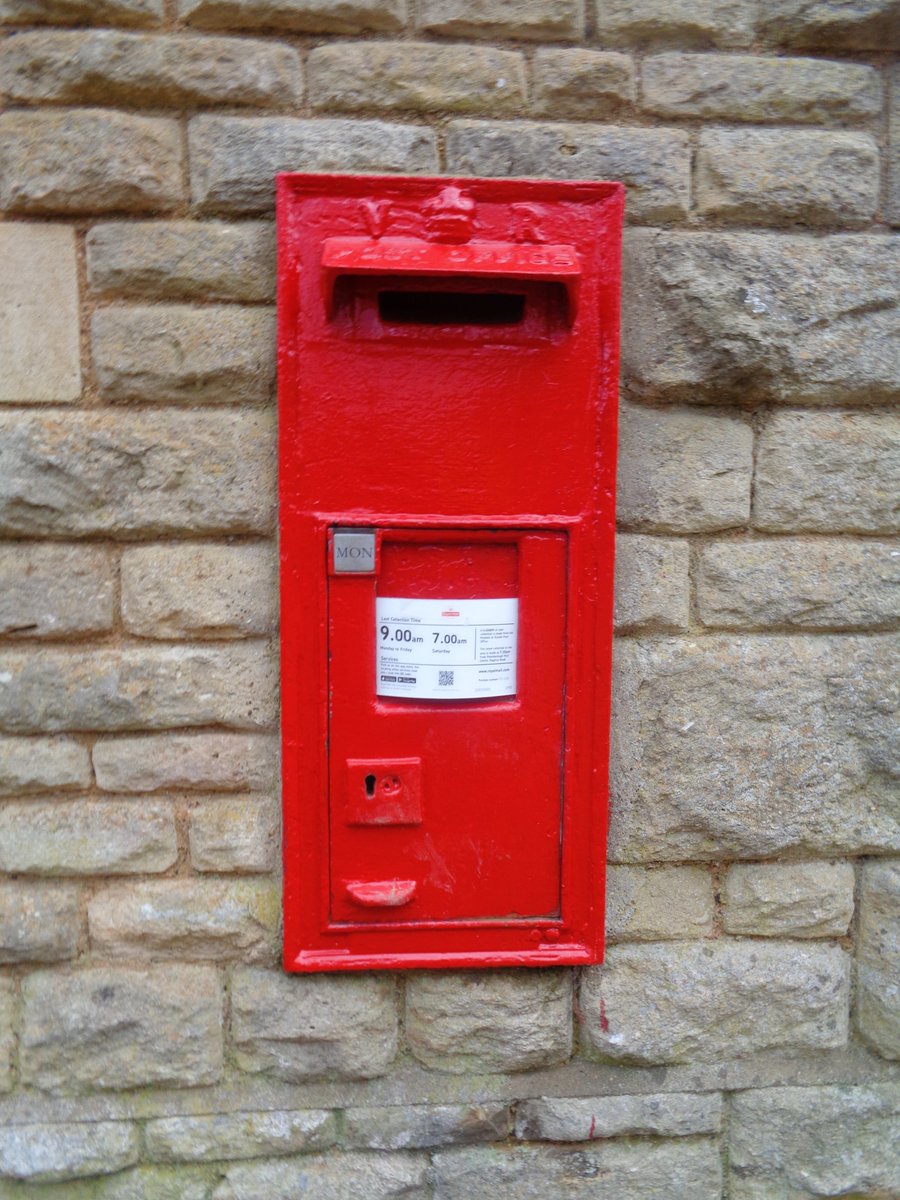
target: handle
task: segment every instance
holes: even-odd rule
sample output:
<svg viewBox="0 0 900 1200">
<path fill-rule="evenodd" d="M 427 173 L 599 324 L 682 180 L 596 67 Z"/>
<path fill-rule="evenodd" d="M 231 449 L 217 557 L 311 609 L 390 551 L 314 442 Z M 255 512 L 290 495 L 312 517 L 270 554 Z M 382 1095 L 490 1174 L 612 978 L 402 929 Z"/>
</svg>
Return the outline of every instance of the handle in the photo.
<svg viewBox="0 0 900 1200">
<path fill-rule="evenodd" d="M 350 881 L 345 884 L 346 890 L 354 902 L 364 907 L 400 907 L 410 902 L 415 894 L 417 884 L 415 880 L 405 880 L 392 879 L 377 881 Z"/>
</svg>

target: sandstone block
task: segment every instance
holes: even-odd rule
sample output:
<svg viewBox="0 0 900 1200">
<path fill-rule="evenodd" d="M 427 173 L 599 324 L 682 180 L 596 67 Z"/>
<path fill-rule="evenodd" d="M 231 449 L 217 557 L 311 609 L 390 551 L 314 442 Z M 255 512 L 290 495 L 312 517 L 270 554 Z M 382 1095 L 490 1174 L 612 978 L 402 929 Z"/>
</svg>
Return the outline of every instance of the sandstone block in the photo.
<svg viewBox="0 0 900 1200">
<path fill-rule="evenodd" d="M 93 968 L 65 976 L 54 972 L 33 972 L 23 983 L 24 1019 L 20 1043 L 22 1081 L 54 1093 L 82 1088 L 121 1089 L 148 1086 L 186 1087 L 214 1083 L 222 1073 L 222 987 L 217 973 L 212 967 L 167 963 L 163 969 Z"/>
<path fill-rule="evenodd" d="M 709 937 L 712 933 L 715 908 L 712 877 L 707 870 L 697 867 L 662 867 L 649 870 L 641 867 L 610 866 L 608 870 L 606 928 L 608 941 L 647 941 Z"/>
<path fill-rule="evenodd" d="M 898 677 L 897 640 L 890 636 L 730 637 L 619 642 L 616 655 L 616 717 L 613 733 L 611 860 L 616 862 L 767 857 L 788 849 L 810 856 L 877 851 L 900 846 L 900 825 L 896 805 L 897 745 L 891 708 Z"/>
<path fill-rule="evenodd" d="M 84 24 L 94 22 L 105 25 L 133 27 L 147 27 L 161 24 L 164 14 L 164 0 L 0 0 L 0 24 L 48 24 L 53 25 Z"/>
<path fill-rule="evenodd" d="M 843 1086 L 772 1088 L 739 1092 L 734 1095 L 730 1136 L 731 1196 L 736 1200 L 770 1200 L 783 1197 L 795 1200 L 824 1196 L 867 1197 L 886 1196 L 900 1190 L 900 1160 L 896 1152 L 896 1130 L 900 1109 L 900 1094 L 894 1084 L 876 1085 L 864 1087 Z"/>
<path fill-rule="evenodd" d="M 78 399 L 81 391 L 77 268 L 74 230 L 60 226 L 34 226 L 19 222 L 4 222 L 0 228 L 0 258 L 6 266 L 0 277 L 0 402 L 68 402 Z"/>
<path fill-rule="evenodd" d="M 582 37 L 584 29 L 584 0 L 517 0 L 513 6 L 504 0 L 421 0 L 418 6 L 418 27 L 426 31 L 453 37 L 509 38 L 540 41 L 577 40 Z"/>
<path fill-rule="evenodd" d="M 206 1116 L 181 1116 L 151 1120 L 145 1125 L 145 1139 L 149 1160 L 161 1162 L 195 1162 L 289 1154 L 301 1151 L 325 1149 L 336 1141 L 336 1115 L 332 1112 L 320 1110 L 298 1111 L 274 1111 L 225 1113 Z"/>
<path fill-rule="evenodd" d="M 897 0 L 854 0 L 853 4 L 836 3 L 831 0 L 770 0 L 760 10 L 759 33 L 773 44 L 802 48 L 833 48 L 841 53 L 860 49 L 883 50 L 900 47 Z"/>
<path fill-rule="evenodd" d="M 854 909 L 854 871 L 851 863 L 807 862 L 734 864 L 727 870 L 723 898 L 725 931 L 734 934 L 795 937 L 841 937 L 847 934 Z"/>
<path fill-rule="evenodd" d="M 100 738 L 94 744 L 93 759 L 98 785 L 102 790 L 112 792 L 150 792 L 167 789 L 232 792 L 247 789 L 266 790 L 274 785 L 276 758 L 276 740 L 265 735 L 224 733 L 177 734 L 164 733 L 147 737 Z"/>
<path fill-rule="evenodd" d="M 418 1105 L 387 1108 L 366 1107 L 345 1109 L 342 1143 L 352 1147 L 365 1147 L 381 1150 L 406 1150 L 453 1144 L 489 1142 L 506 1139 L 510 1132 L 510 1105 L 503 1103 L 488 1102 L 481 1104 L 457 1105 Z"/>
<path fill-rule="evenodd" d="M 857 1000 L 857 1025 L 863 1037 L 883 1058 L 900 1059 L 900 861 L 863 863 L 862 870 L 858 951 Z"/>
<path fill-rule="evenodd" d="M 0 808 L 0 871 L 54 876 L 59 875 L 130 874 L 164 871 L 175 863 L 177 856 L 177 839 L 173 813 L 170 804 L 78 800 L 46 804 L 33 801 L 7 804 Z"/>
<path fill-rule="evenodd" d="M 126 549 L 122 557 L 122 618 L 126 629 L 139 636 L 153 638 L 229 638 L 268 634 L 276 627 L 278 602 L 276 549 L 268 544 L 190 544 L 140 546 Z"/>
<path fill-rule="evenodd" d="M 793 225 L 839 225 L 848 229 L 870 223 L 878 203 L 880 163 L 877 144 L 869 134 L 812 131 L 708 130 L 701 132 L 697 161 L 696 188 L 698 211 L 703 215 L 733 222 L 776 226 Z"/>
<path fill-rule="evenodd" d="M 275 958 L 281 896 L 275 883 L 253 881 L 225 882 L 217 880 L 173 879 L 108 887 L 97 892 L 88 904 L 89 933 L 94 950 L 108 959 L 123 958 L 184 959 L 222 961 L 235 958 L 248 962 L 270 962 Z"/>
<path fill-rule="evenodd" d="M 572 1023 L 571 976 L 569 972 L 546 970 L 525 973 L 510 971 L 417 974 L 409 977 L 406 990 L 406 1034 L 413 1055 L 427 1067 L 457 1073 L 476 1071 L 500 1072 L 532 1069 L 563 1061 L 570 1055 L 572 1046 Z"/>
<path fill-rule="evenodd" d="M 200 803 L 190 812 L 189 839 L 191 862 L 196 871 L 263 873 L 271 871 L 276 862 L 278 849 L 279 813 L 275 799 L 242 796 L 228 799 L 215 799 Z"/>
<path fill-rule="evenodd" d="M 0 977 L 0 1093 L 11 1090 L 13 1083 L 13 1073 L 12 1062 L 15 1043 L 14 1023 L 16 1004 L 15 981 L 10 978 Z"/>
<path fill-rule="evenodd" d="M 244 1071 L 265 1073 L 290 1082 L 326 1077 L 358 1079 L 384 1075 L 395 1056 L 397 1047 L 397 1019 L 395 985 L 386 975 L 288 975 L 249 968 L 236 970 L 232 982 L 232 1028 L 237 1064 Z"/>
<path fill-rule="evenodd" d="M 705 532 L 743 525 L 749 520 L 752 471 L 753 431 L 745 419 L 693 409 L 658 410 L 624 405 L 620 411 L 619 444 L 618 521 L 628 527 L 674 533 Z"/>
<path fill-rule="evenodd" d="M 203 1165 L 196 1166 L 182 1165 L 177 1167 L 163 1166 L 138 1166 L 108 1175 L 37 1185 L 30 1182 L 0 1182 L 0 1200 L 20 1200 L 24 1196 L 34 1200 L 209 1200 L 213 1168 Z"/>
<path fill-rule="evenodd" d="M 716 46 L 747 46 L 753 39 L 756 6 L 749 0 L 595 0 L 595 35 L 604 45 L 613 45 L 675 42 L 679 44 L 699 47 Z"/>
<path fill-rule="evenodd" d="M 110 556 L 105 550 L 82 546 L 32 545 L 25 543 L 11 543 L 0 547 L 0 634 L 8 636 L 20 635 L 30 638 L 99 633 L 111 629 L 113 621 L 113 571 Z"/>
<path fill-rule="evenodd" d="M 106 649 L 91 651 L 53 649 L 10 651 L 0 656 L 0 728 L 15 732 L 82 730 L 106 731 L 218 725 L 252 729 L 272 724 L 276 717 L 276 667 L 268 651 L 258 643 L 223 648 L 186 647 Z"/>
<path fill-rule="evenodd" d="M 625 54 L 584 49 L 542 49 L 536 51 L 533 63 L 533 111 L 541 115 L 589 120 L 613 116 L 634 104 L 636 96 L 635 70 L 633 60 Z"/>
<path fill-rule="evenodd" d="M 28 794 L 33 792 L 83 790 L 92 782 L 88 749 L 71 738 L 0 738 L 0 796 Z"/>
<path fill-rule="evenodd" d="M 643 107 L 662 116 L 695 117 L 711 120 L 824 124 L 867 121 L 876 116 L 881 107 L 882 89 L 879 75 L 873 68 L 859 64 L 790 57 L 745 56 L 672 52 L 648 57 L 643 66 Z"/>
<path fill-rule="evenodd" d="M 888 196 L 886 208 L 886 218 L 891 225 L 900 226 L 900 66 L 895 66 L 890 75 L 890 90 L 891 102 L 889 120 L 889 132 L 890 144 L 888 154 Z"/>
<path fill-rule="evenodd" d="M 756 399 L 788 400 L 799 403 L 871 403 L 892 398 L 900 382 L 900 359 L 895 330 L 900 252 L 895 239 L 861 235 L 820 238 L 764 234 L 703 234 L 634 230 L 626 234 L 623 298 L 623 366 L 631 387 L 654 398 L 745 402 Z"/>
<path fill-rule="evenodd" d="M 620 533 L 616 539 L 614 624 L 617 632 L 676 632 L 686 630 L 689 622 L 690 588 L 688 572 L 689 566 L 689 547 L 687 542 Z"/>
<path fill-rule="evenodd" d="M 77 889 L 66 885 L 36 885 L 22 881 L 0 881 L 0 963 L 63 961 L 75 957 L 81 924 Z"/>
<path fill-rule="evenodd" d="M 265 308 L 229 306 L 196 308 L 174 304 L 170 306 L 114 306 L 97 310 L 92 323 L 93 358 L 102 397 L 113 402 L 135 400 L 164 403 L 252 403 L 266 401 L 272 397 L 275 375 L 275 313 Z"/>
<path fill-rule="evenodd" d="M 486 122 L 452 121 L 447 128 L 447 169 L 455 173 L 489 176 L 525 176 L 579 179 L 617 179 L 626 184 L 629 217 L 639 222 L 679 220 L 686 214 L 689 200 L 689 148 L 686 134 L 680 130 L 570 124 L 549 124 L 523 121 L 492 125 Z"/>
<path fill-rule="evenodd" d="M 22 415 L 0 412 L 0 533 L 45 535 L 114 533 L 118 537 L 155 534 L 268 532 L 273 520 L 275 480 L 273 420 L 266 414 L 250 411 L 214 413 L 161 411 L 152 413 L 73 412 L 63 417 L 50 413 Z"/>
<path fill-rule="evenodd" d="M 720 1094 L 665 1093 L 634 1096 L 610 1096 L 599 1098 L 541 1098 L 524 1100 L 518 1104 L 515 1134 L 521 1140 L 565 1142 L 581 1142 L 623 1136 L 675 1137 L 718 1133 L 722 1126 L 723 1104 Z"/>
<path fill-rule="evenodd" d="M 136 1127 L 125 1121 L 96 1121 L 81 1123 L 32 1124 L 11 1125 L 0 1129 L 0 1178 L 24 1180 L 36 1184 L 112 1174 L 134 1164 L 139 1156 L 139 1141 Z"/>
<path fill-rule="evenodd" d="M 848 1039 L 849 957 L 837 947 L 722 939 L 703 944 L 686 943 L 612 947 L 603 966 L 586 969 L 579 998 L 585 1050 L 603 1059 L 639 1065 L 654 1065 L 726 1060 L 769 1049 L 795 1052 L 843 1046 Z"/>
<path fill-rule="evenodd" d="M 891 542 L 849 542 L 843 539 L 782 539 L 766 541 L 716 543 L 702 547 L 696 579 L 698 610 L 703 624 L 717 628 L 879 629 L 896 625 L 900 614 L 900 554 Z"/>
<path fill-rule="evenodd" d="M 183 198 L 180 132 L 177 121 L 102 110 L 76 109 L 69 111 L 10 111 L 0 117 L 0 207 L 10 212 L 27 213 L 160 212 L 176 206 Z"/>
<path fill-rule="evenodd" d="M 398 1153 L 389 1155 L 360 1153 L 341 1155 L 312 1155 L 273 1162 L 249 1163 L 226 1167 L 222 1181 L 211 1194 L 211 1200 L 292 1200 L 300 1194 L 304 1200 L 388 1200 L 425 1200 L 431 1193 L 426 1184 L 427 1160 L 424 1156 Z"/>
<path fill-rule="evenodd" d="M 201 213 L 250 213 L 271 212 L 274 202 L 274 177 L 277 172 L 293 170 L 328 172 L 437 172 L 437 161 L 434 135 L 430 129 L 371 120 L 328 119 L 307 120 L 284 117 L 254 118 L 199 116 L 189 122 L 192 201 Z"/>
<path fill-rule="evenodd" d="M 407 0 L 284 0 L 178 0 L 179 15 L 191 26 L 209 29 L 271 29 L 302 33 L 327 33 L 350 34 L 366 31 L 393 32 L 401 29 L 407 20 Z"/>
<path fill-rule="evenodd" d="M 170 300 L 207 300 L 256 301 L 275 300 L 275 236 L 272 222 L 252 221 L 237 223 L 182 221 L 149 221 L 140 223 L 112 222 L 94 225 L 86 238 L 88 275 L 92 289 L 102 294 L 120 294 L 138 298 Z"/>
<path fill-rule="evenodd" d="M 775 531 L 890 533 L 900 528 L 900 508 L 896 484 L 900 467 L 900 420 L 895 413 L 819 413 L 787 412 L 771 415 L 759 437 L 753 523 L 760 529 Z"/>
</svg>

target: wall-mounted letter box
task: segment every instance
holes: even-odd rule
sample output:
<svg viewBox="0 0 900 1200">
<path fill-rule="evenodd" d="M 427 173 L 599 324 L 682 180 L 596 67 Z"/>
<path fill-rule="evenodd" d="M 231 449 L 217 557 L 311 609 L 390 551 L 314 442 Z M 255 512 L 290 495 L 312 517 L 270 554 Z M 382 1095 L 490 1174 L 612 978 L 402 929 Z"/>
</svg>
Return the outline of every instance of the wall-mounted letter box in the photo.
<svg viewBox="0 0 900 1200">
<path fill-rule="evenodd" d="M 400 967 L 545 965 L 597 962 L 602 952 L 609 707 L 622 186 L 615 183 L 295 175 L 278 178 L 280 438 L 285 967 L 299 971 Z"/>
</svg>

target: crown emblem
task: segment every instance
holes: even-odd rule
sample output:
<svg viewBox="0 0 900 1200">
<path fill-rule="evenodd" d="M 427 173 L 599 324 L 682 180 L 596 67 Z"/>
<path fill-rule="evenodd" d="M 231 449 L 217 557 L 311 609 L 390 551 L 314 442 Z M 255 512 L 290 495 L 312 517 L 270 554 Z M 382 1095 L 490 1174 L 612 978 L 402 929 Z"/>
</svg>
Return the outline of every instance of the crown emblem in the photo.
<svg viewBox="0 0 900 1200">
<path fill-rule="evenodd" d="M 440 193 L 425 204 L 424 209 L 426 235 L 435 241 L 450 243 L 463 243 L 469 241 L 474 230 L 475 210 L 475 201 L 456 186 L 447 186 Z"/>
</svg>

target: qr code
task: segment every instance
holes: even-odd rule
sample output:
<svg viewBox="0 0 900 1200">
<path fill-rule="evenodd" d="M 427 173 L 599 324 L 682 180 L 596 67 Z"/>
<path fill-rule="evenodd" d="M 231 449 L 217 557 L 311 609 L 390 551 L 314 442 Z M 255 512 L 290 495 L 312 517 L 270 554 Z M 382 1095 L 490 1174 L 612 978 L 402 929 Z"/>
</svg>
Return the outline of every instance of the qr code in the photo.
<svg viewBox="0 0 900 1200">
<path fill-rule="evenodd" d="M 438 682 L 439 686 L 452 686 L 454 682 L 454 672 L 451 670 L 440 670 L 438 674 Z"/>
</svg>

